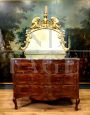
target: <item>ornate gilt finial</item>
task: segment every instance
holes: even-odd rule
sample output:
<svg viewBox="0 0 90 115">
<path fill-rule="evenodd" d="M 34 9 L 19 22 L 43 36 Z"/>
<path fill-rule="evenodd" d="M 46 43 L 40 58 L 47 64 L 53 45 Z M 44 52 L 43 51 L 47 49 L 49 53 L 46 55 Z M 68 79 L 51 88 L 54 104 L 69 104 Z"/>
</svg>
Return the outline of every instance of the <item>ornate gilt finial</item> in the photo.
<svg viewBox="0 0 90 115">
<path fill-rule="evenodd" d="M 48 22 L 48 8 L 49 7 L 45 6 L 44 17 L 43 22 L 44 26 L 47 26 Z"/>
<path fill-rule="evenodd" d="M 49 7 L 45 6 L 45 12 L 43 13 L 48 14 L 48 8 Z"/>
</svg>

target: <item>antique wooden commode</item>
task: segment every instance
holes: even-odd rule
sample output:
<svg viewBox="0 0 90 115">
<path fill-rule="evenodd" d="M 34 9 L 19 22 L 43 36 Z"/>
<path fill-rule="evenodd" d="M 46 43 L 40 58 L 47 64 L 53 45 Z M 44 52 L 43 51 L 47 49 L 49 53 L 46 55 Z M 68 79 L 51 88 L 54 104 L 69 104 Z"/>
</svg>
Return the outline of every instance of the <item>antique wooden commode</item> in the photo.
<svg viewBox="0 0 90 115">
<path fill-rule="evenodd" d="M 69 48 L 65 48 L 64 34 L 61 29 L 58 19 L 55 17 L 51 17 L 51 20 L 48 20 L 47 15 L 48 17 L 47 8 L 45 6 L 44 19 L 41 21 L 39 17 L 35 17 L 32 22 L 32 25 L 29 30 L 26 31 L 26 37 L 25 46 L 20 50 L 23 50 L 26 56 L 26 58 L 12 58 L 11 61 L 11 71 L 13 79 L 13 87 L 14 85 L 13 92 L 13 100 L 15 105 L 15 109 L 19 108 L 18 107 L 17 103 L 17 99 L 20 98 L 28 96 L 31 100 L 33 99 L 43 101 L 55 100 L 61 98 L 67 98 L 74 99 L 76 100 L 75 109 L 76 110 L 78 110 L 78 105 L 80 101 L 79 96 L 79 59 L 77 58 L 65 58 L 66 52 Z M 38 44 L 39 42 L 37 42 L 36 37 L 37 37 L 41 44 Z M 50 45 L 49 43 L 50 41 Z"/>
<path fill-rule="evenodd" d="M 75 110 L 78 110 L 79 98 L 79 59 L 60 59 L 55 60 L 53 59 L 49 60 L 51 59 L 41 60 L 42 59 L 38 60 L 34 59 L 35 60 L 27 59 L 22 59 L 18 58 L 20 59 L 12 59 L 12 72 L 14 87 L 14 95 L 13 100 L 15 104 L 15 109 L 17 109 L 17 99 L 25 96 L 29 96 L 31 98 L 29 99 L 44 100 L 54 100 L 65 97 L 73 99 L 77 99 L 76 100 Z"/>
</svg>

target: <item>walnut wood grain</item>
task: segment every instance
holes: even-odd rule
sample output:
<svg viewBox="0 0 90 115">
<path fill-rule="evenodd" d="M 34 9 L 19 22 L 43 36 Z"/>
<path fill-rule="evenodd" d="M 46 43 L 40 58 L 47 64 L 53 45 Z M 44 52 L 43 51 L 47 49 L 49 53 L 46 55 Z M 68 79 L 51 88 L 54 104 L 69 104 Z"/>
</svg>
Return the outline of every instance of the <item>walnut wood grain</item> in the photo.
<svg viewBox="0 0 90 115">
<path fill-rule="evenodd" d="M 25 96 L 29 96 L 31 100 L 32 99 L 46 101 L 59 99 L 60 98 L 67 98 L 76 99 L 76 103 L 75 110 L 78 110 L 78 105 L 80 101 L 79 100 L 79 59 L 75 58 L 73 59 L 69 59 L 69 58 L 67 59 L 63 59 L 57 60 L 51 59 L 53 60 L 47 59 L 49 60 L 43 60 L 45 59 L 40 60 L 20 59 L 13 59 L 13 71 L 12 75 L 13 79 L 14 89 L 13 87 L 14 96 L 13 100 L 15 105 L 15 109 L 17 109 L 17 103 L 16 99 L 19 98 L 21 98 Z"/>
</svg>

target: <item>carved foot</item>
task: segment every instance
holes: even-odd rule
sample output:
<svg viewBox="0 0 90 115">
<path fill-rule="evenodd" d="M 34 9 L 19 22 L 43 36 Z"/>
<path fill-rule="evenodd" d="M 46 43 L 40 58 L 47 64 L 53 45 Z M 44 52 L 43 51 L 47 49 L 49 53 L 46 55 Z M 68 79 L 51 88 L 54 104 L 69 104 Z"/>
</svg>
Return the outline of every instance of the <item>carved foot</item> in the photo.
<svg viewBox="0 0 90 115">
<path fill-rule="evenodd" d="M 80 103 L 80 99 L 76 99 L 75 110 L 78 111 L 78 104 Z"/>
<path fill-rule="evenodd" d="M 15 105 L 15 109 L 18 109 L 16 98 L 14 98 L 13 101 Z"/>
</svg>

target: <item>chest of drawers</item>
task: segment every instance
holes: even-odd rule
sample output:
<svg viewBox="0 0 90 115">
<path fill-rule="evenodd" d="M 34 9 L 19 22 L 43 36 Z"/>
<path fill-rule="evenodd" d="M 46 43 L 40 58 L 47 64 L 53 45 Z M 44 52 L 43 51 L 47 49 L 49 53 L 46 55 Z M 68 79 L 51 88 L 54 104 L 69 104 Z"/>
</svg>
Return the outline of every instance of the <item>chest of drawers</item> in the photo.
<svg viewBox="0 0 90 115">
<path fill-rule="evenodd" d="M 13 91 L 13 100 L 15 105 L 15 109 L 17 109 L 18 108 L 17 103 L 17 99 L 22 97 L 29 96 L 30 98 L 31 99 L 47 101 L 51 100 L 55 100 L 60 98 L 64 98 L 76 99 L 75 110 L 78 110 L 78 105 L 80 100 L 79 97 L 79 59 L 77 58 L 69 59 L 71 58 L 61 59 L 56 59 L 58 60 L 52 59 L 37 59 L 39 60 L 33 59 L 34 60 L 30 59 L 14 58 L 11 61 L 11 71 L 13 79 L 13 86 L 14 84 Z"/>
</svg>

